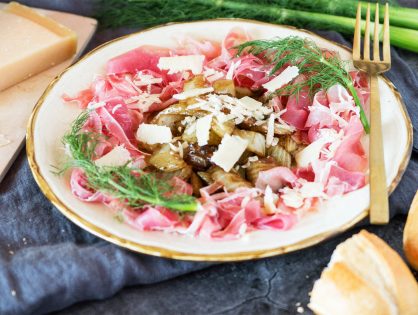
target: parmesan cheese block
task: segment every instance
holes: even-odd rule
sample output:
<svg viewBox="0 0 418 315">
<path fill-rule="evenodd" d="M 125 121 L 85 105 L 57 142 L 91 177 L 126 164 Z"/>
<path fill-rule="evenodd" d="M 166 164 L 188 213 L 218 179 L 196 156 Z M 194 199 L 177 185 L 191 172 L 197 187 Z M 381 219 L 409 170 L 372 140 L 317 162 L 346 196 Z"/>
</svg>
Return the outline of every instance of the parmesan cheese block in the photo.
<svg viewBox="0 0 418 315">
<path fill-rule="evenodd" d="M 76 34 L 71 30 L 49 18 L 38 13 L 28 7 L 12 2 L 5 7 L 0 13 L 0 58 L 0 90 L 5 89 L 22 81 L 67 59 L 76 52 L 77 42 Z"/>
<path fill-rule="evenodd" d="M 103 156 L 93 162 L 98 166 L 122 166 L 129 162 L 131 159 L 129 151 L 123 146 L 117 146 L 114 148 L 109 152 Z"/>
<path fill-rule="evenodd" d="M 238 136 L 232 136 L 225 134 L 220 145 L 219 146 L 217 151 L 213 155 L 211 159 L 212 162 L 221 167 L 224 171 L 228 172 L 232 169 L 234 165 L 239 159 L 246 149 L 248 145 L 248 141 Z"/>
<path fill-rule="evenodd" d="M 159 144 L 168 143 L 172 141 L 172 134 L 170 128 L 166 126 L 162 126 L 153 124 L 141 124 L 137 131 L 137 139 L 142 142 L 149 144 Z"/>
</svg>

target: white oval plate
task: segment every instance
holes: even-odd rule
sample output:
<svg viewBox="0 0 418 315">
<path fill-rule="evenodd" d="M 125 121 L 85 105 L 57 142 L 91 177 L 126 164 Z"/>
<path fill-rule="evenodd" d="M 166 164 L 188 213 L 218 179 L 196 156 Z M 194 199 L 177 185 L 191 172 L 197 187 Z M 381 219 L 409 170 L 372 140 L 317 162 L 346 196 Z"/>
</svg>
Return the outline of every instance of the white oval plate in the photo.
<svg viewBox="0 0 418 315">
<path fill-rule="evenodd" d="M 75 223 L 94 234 L 104 239 L 135 251 L 155 255 L 180 259 L 230 261 L 266 257 L 307 247 L 335 234 L 342 232 L 367 216 L 369 204 L 369 186 L 341 197 L 335 198 L 326 203 L 319 211 L 304 218 L 289 231 L 260 231 L 252 232 L 240 239 L 231 241 L 213 241 L 160 232 L 141 232 L 116 220 L 110 210 L 101 204 L 84 203 L 76 199 L 70 191 L 68 175 L 59 177 L 52 173 L 52 166 L 62 165 L 64 153 L 61 138 L 80 111 L 76 106 L 65 105 L 61 99 L 62 94 L 74 95 L 80 90 L 88 87 L 94 76 L 103 72 L 106 61 L 113 57 L 145 44 L 170 47 L 174 47 L 176 43 L 172 38 L 182 33 L 197 37 L 221 41 L 230 29 L 237 26 L 243 28 L 255 38 L 285 37 L 291 35 L 312 38 L 320 47 L 338 51 L 343 59 L 351 60 L 351 52 L 345 47 L 303 30 L 253 21 L 222 19 L 160 26 L 114 40 L 96 48 L 54 80 L 39 101 L 35 108 L 28 126 L 27 145 L 28 158 L 35 178 L 47 198 L 66 216 Z M 400 96 L 388 80 L 381 76 L 379 83 L 381 97 L 386 169 L 389 189 L 393 190 L 406 167 L 412 143 L 412 128 Z"/>
</svg>

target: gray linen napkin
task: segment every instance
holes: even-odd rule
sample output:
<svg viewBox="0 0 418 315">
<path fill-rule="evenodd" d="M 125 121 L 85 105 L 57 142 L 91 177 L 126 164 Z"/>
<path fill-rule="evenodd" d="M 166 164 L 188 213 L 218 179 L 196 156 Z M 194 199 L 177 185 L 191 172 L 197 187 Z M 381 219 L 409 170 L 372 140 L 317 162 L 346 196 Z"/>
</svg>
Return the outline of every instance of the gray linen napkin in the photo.
<svg viewBox="0 0 418 315">
<path fill-rule="evenodd" d="M 154 283 L 207 267 L 210 264 L 177 261 L 133 253 L 101 240 L 82 230 L 67 220 L 49 202 L 42 194 L 33 179 L 26 160 L 26 156 L 23 151 L 0 186 L 0 314 L 39 314 L 60 309 L 80 301 L 108 298 L 125 286 Z M 402 94 L 415 126 L 418 125 L 417 107 L 418 93 L 418 81 L 416 75 L 399 56 L 396 51 L 392 49 L 393 67 L 388 76 Z M 418 161 L 417 150 L 417 139 L 415 132 L 413 156 L 402 181 L 390 199 L 391 214 L 406 212 L 417 187 Z M 347 44 L 341 36 L 334 32 L 319 32 L 324 36 L 336 41 Z"/>
</svg>

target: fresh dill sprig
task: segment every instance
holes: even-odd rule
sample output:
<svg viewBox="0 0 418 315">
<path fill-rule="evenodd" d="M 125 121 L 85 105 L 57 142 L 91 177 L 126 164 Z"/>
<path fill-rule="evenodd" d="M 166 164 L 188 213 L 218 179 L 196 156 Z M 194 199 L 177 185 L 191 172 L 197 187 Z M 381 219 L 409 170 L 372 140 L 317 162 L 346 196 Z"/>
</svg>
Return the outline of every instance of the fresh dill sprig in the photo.
<svg viewBox="0 0 418 315">
<path fill-rule="evenodd" d="M 239 56 L 244 52 L 259 56 L 265 59 L 274 65 L 271 71 L 270 75 L 274 74 L 285 65 L 297 66 L 299 69 L 299 73 L 306 76 L 306 80 L 289 84 L 275 91 L 276 95 L 298 95 L 303 90 L 307 90 L 311 97 L 320 90 L 326 90 L 337 83 L 348 89 L 360 111 L 360 119 L 367 134 L 370 129 L 368 121 L 357 93 L 354 87 L 351 76 L 346 69 L 347 64 L 341 60 L 337 54 L 329 53 L 325 53 L 311 40 L 292 36 L 280 39 L 264 40 L 256 40 L 245 42 L 237 47 Z"/>
<path fill-rule="evenodd" d="M 173 187 L 167 179 L 158 177 L 154 174 L 145 172 L 138 168 L 131 167 L 127 165 L 119 166 L 97 166 L 94 162 L 95 155 L 94 150 L 98 142 L 103 135 L 90 132 L 83 132 L 82 129 L 89 116 L 89 111 L 83 111 L 72 124 L 70 131 L 63 138 L 63 143 L 70 151 L 72 159 L 66 163 L 59 173 L 61 174 L 70 168 L 79 168 L 83 170 L 86 176 L 88 182 L 89 188 L 102 192 L 119 200 L 128 206 L 135 208 L 142 207 L 147 204 L 156 206 L 160 206 L 179 211 L 196 211 L 198 204 L 196 199 L 192 196 L 184 194 L 173 194 Z"/>
</svg>

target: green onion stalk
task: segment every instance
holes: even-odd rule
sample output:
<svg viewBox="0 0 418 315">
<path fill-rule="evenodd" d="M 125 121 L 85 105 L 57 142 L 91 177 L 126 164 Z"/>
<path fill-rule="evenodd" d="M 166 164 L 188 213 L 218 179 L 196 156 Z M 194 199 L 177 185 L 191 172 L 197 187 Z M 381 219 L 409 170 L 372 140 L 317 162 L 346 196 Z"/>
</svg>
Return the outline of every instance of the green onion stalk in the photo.
<svg viewBox="0 0 418 315">
<path fill-rule="evenodd" d="M 359 2 L 356 0 L 335 0 L 333 1 L 325 0 L 259 0 L 256 3 L 266 5 L 272 5 L 289 9 L 318 12 L 333 15 L 349 17 L 356 17 L 357 7 Z M 391 25 L 401 27 L 412 29 L 418 29 L 418 10 L 413 8 L 400 7 L 395 1 L 373 1 L 375 2 L 361 2 L 362 12 L 362 16 L 365 17 L 367 7 L 370 3 L 371 16 L 373 17 L 375 13 L 375 3 L 380 2 L 380 4 L 390 3 L 390 19 Z M 380 21 L 383 21 L 385 9 L 384 6 L 379 6 L 379 13 Z M 250 0 L 241 0 L 241 1 L 250 3 Z"/>
<path fill-rule="evenodd" d="M 279 24 L 286 24 L 299 27 L 337 31 L 350 36 L 354 33 L 355 18 L 328 14 L 324 12 L 353 15 L 356 9 L 355 0 L 328 1 L 324 0 L 306 1 L 299 0 L 293 1 L 276 0 L 270 1 L 260 0 L 255 3 L 248 0 L 184 0 L 175 2 L 168 0 L 98 0 L 98 19 L 103 27 L 119 27 L 123 26 L 138 27 L 146 27 L 171 22 L 188 21 L 215 18 L 241 18 L 254 19 Z M 398 47 L 416 52 L 418 52 L 418 17 L 417 10 L 398 7 L 392 7 L 391 12 L 391 23 L 412 28 L 390 26 L 391 44 Z M 304 8 L 306 11 L 291 8 Z M 364 21 L 361 29 L 364 29 Z M 316 10 L 322 12 L 311 12 Z M 348 7 L 353 8 L 348 11 Z"/>
</svg>

